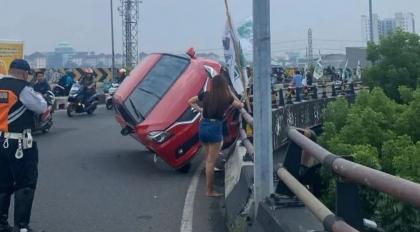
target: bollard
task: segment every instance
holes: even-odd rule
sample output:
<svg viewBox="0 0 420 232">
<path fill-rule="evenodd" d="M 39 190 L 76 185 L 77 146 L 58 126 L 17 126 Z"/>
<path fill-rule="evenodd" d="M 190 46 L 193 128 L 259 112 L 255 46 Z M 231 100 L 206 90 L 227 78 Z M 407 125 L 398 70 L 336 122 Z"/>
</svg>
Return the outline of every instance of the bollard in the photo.
<svg viewBox="0 0 420 232">
<path fill-rule="evenodd" d="M 283 93 L 283 89 L 281 87 L 278 93 L 279 95 L 279 99 L 278 97 L 279 101 L 279 106 L 284 106 L 285 104 Z"/>
<path fill-rule="evenodd" d="M 312 89 L 312 98 L 314 99 L 318 99 L 317 87 L 315 86 L 313 86 Z"/>
</svg>

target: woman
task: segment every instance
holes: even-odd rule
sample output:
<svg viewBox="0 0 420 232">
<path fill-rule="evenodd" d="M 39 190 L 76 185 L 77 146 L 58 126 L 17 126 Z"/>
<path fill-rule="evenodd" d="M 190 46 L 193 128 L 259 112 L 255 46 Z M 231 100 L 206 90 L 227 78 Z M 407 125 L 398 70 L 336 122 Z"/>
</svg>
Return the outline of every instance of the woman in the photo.
<svg viewBox="0 0 420 232">
<path fill-rule="evenodd" d="M 206 159 L 207 196 L 212 197 L 218 197 L 224 194 L 217 193 L 214 189 L 214 168 L 220 151 L 222 147 L 223 139 L 223 120 L 224 114 L 229 107 L 232 106 L 239 109 L 243 107 L 243 104 L 237 99 L 233 95 L 225 79 L 222 76 L 218 75 L 212 79 L 212 85 L 210 91 L 201 93 L 199 96 L 192 97 L 188 102 L 192 107 L 201 112 L 203 117 L 200 123 L 199 133 L 199 137 L 205 149 Z M 203 109 L 198 106 L 198 102 L 202 102 Z"/>
</svg>

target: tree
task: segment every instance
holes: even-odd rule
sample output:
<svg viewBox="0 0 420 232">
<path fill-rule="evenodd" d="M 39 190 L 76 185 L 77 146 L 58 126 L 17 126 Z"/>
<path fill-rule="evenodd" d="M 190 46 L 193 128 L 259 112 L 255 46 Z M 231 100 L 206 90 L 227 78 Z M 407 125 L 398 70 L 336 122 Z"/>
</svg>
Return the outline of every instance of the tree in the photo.
<svg viewBox="0 0 420 232">
<path fill-rule="evenodd" d="M 386 96 L 383 90 L 375 87 L 372 91 L 360 91 L 354 104 L 350 105 L 344 98 L 340 98 L 328 105 L 324 114 L 323 134 L 320 139 L 320 144 L 336 155 L 353 155 L 357 163 L 420 183 L 420 88 L 416 90 L 406 87 L 400 87 L 399 91 L 404 100 L 404 104 L 399 104 Z M 396 200 L 391 197 L 363 186 L 360 190 L 364 210 L 368 217 L 373 218 L 387 231 L 420 231 L 420 210 L 410 205 Z M 328 206 L 332 206 L 334 202 L 335 190 L 335 182 L 332 173 L 323 170 L 323 184 L 325 185 L 322 198 Z"/>
<path fill-rule="evenodd" d="M 420 36 L 413 33 L 403 32 L 401 29 L 389 36 L 381 40 L 380 44 L 376 45 L 371 42 L 368 46 L 368 60 L 374 64 L 366 70 L 363 82 L 372 88 L 378 86 L 384 89 L 386 95 L 399 102 L 402 100 L 398 87 L 403 85 L 413 89 L 415 89 L 418 83 L 420 83 Z"/>
</svg>

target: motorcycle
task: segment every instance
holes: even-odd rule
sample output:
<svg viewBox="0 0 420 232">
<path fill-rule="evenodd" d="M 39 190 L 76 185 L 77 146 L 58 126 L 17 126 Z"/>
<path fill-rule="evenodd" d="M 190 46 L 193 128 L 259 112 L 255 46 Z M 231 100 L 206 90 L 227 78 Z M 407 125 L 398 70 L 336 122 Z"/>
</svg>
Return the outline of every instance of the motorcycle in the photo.
<svg viewBox="0 0 420 232">
<path fill-rule="evenodd" d="M 34 126 L 32 129 L 33 132 L 41 132 L 45 134 L 49 131 L 53 124 L 53 116 L 54 110 L 53 106 L 55 102 L 55 96 L 53 92 L 52 91 L 48 91 L 44 96 L 48 106 L 48 109 L 46 113 L 39 115 L 34 115 Z"/>
<path fill-rule="evenodd" d="M 119 86 L 119 84 L 117 83 L 112 83 L 110 88 L 109 88 L 107 97 L 106 98 L 106 108 L 109 110 L 113 109 L 113 99 L 112 101 L 113 96 L 117 90 Z"/>
<path fill-rule="evenodd" d="M 75 112 L 76 113 L 83 113 L 85 112 L 90 115 L 96 110 L 98 103 L 98 96 L 95 92 L 92 96 L 85 100 L 85 89 L 86 87 L 79 84 L 80 83 L 76 83 L 71 87 L 68 99 L 67 114 L 69 117 L 73 117 Z"/>
</svg>

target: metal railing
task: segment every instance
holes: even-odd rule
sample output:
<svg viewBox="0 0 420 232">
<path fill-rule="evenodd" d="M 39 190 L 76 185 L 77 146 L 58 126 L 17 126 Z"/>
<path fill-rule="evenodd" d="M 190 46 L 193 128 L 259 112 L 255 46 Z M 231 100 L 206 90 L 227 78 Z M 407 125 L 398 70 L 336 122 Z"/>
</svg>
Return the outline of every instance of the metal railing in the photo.
<svg viewBox="0 0 420 232">
<path fill-rule="evenodd" d="M 296 89 L 294 86 L 286 84 L 273 84 L 272 91 L 272 107 L 276 108 L 295 103 L 296 102 L 327 98 L 341 96 L 353 96 L 359 91 L 363 88 L 361 82 L 357 82 L 343 83 L 339 85 L 332 82 L 333 83 L 319 84 L 314 84 L 309 86 L 305 86 L 300 90 L 302 91 L 298 100 L 296 93 Z M 248 93 L 249 96 L 252 102 L 253 93 Z"/>
<path fill-rule="evenodd" d="M 337 175 L 347 180 L 388 194 L 402 201 L 412 204 L 417 207 L 420 207 L 420 184 L 382 172 L 356 163 L 347 160 L 330 152 L 303 135 L 294 128 L 290 128 L 288 131 L 288 138 L 309 154 L 313 156 L 325 166 L 329 168 Z"/>
<path fill-rule="evenodd" d="M 295 128 L 288 128 L 288 138 L 293 147 L 294 151 L 287 155 L 292 155 L 292 158 L 286 157 L 285 167 L 282 166 L 278 169 L 277 174 L 281 181 L 280 188 L 277 189 L 278 192 L 285 193 L 284 186 L 296 196 L 319 220 L 323 222 L 325 228 L 329 231 L 337 232 L 358 231 L 344 222 L 340 222 L 340 214 L 337 216 L 333 214 L 315 197 L 308 190 L 303 184 L 299 182 L 296 178 L 301 178 L 300 174 L 296 174 L 296 166 L 298 166 L 301 159 L 302 151 L 318 160 L 322 165 L 332 170 L 334 174 L 346 183 L 357 189 L 355 184 L 362 185 L 367 187 L 390 195 L 401 201 L 409 203 L 416 207 L 420 207 L 420 184 L 416 183 L 349 161 L 342 157 L 333 154 L 304 135 Z M 364 219 L 359 220 L 346 222 L 357 228 L 365 228 Z M 345 201 L 352 200 L 345 197 Z M 301 149 L 296 150 L 296 146 Z M 291 173 L 288 172 L 290 167 Z"/>
</svg>

